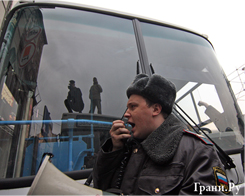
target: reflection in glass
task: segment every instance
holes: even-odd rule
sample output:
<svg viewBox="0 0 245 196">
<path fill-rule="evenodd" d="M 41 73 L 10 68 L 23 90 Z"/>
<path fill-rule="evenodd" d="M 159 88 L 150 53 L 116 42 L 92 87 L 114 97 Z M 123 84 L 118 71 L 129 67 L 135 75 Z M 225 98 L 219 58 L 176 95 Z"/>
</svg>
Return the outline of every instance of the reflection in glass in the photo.
<svg viewBox="0 0 245 196">
<path fill-rule="evenodd" d="M 84 103 L 82 98 L 82 94 L 81 89 L 75 86 L 75 82 L 74 80 L 70 80 L 69 82 L 69 86 L 68 87 L 69 91 L 67 97 L 67 98 L 64 102 L 65 105 L 69 113 L 73 113 L 73 110 L 77 112 L 82 113 L 82 111 L 84 108 Z"/>
<path fill-rule="evenodd" d="M 103 91 L 102 88 L 98 82 L 97 78 L 95 76 L 93 79 L 93 84 L 90 88 L 89 95 L 89 97 L 91 101 L 90 105 L 90 109 L 89 113 L 94 113 L 95 109 L 96 108 L 97 108 L 98 114 L 102 114 L 101 101 L 101 95 L 100 95 L 102 92 Z"/>
<path fill-rule="evenodd" d="M 5 158 L 0 160 L 1 170 L 1 177 L 16 177 L 32 175 L 36 173 L 42 160 L 43 154 L 47 152 L 54 154 L 53 163 L 62 171 L 78 170 L 92 167 L 95 155 L 101 144 L 109 137 L 108 132 L 113 120 L 120 118 L 126 107 L 127 98 L 125 91 L 130 83 L 125 78 L 131 81 L 135 76 L 135 69 L 138 56 L 133 27 L 131 20 L 84 11 L 61 8 L 57 7 L 53 9 L 45 8 L 40 9 L 36 6 L 31 6 L 17 11 L 10 23 L 5 39 L 9 41 L 4 50 L 9 50 L 1 60 L 1 71 L 0 75 L 2 98 L 0 109 L 2 120 L 10 120 L 6 115 L 13 115 L 16 123 L 1 126 L 0 135 L 7 141 L 2 143 L 5 147 L 0 146 L 0 150 L 6 153 L 1 155 Z M 94 108 L 89 114 L 91 102 L 96 94 L 89 92 L 94 77 L 104 89 L 100 93 L 100 104 L 96 103 L 99 114 L 94 114 Z M 10 114 L 1 111 L 8 106 Z M 69 89 L 66 88 L 69 80 Z M 75 91 L 70 89 L 81 89 Z M 5 130 L 10 130 L 8 134 Z"/>
<path fill-rule="evenodd" d="M 142 30 L 145 44 L 148 55 L 149 61 L 153 65 L 155 72 L 171 80 L 176 86 L 178 92 L 176 101 L 182 108 L 195 122 L 201 126 L 209 129 L 209 135 L 219 145 L 225 150 L 234 148 L 241 147 L 243 143 L 241 133 L 239 128 L 237 114 L 235 109 L 232 104 L 226 104 L 233 102 L 232 98 L 229 93 L 228 89 L 215 56 L 212 46 L 203 38 L 194 34 L 180 30 L 146 23 L 142 23 Z M 205 108 L 197 103 L 201 101 L 207 103 L 209 107 Z M 217 115 L 211 115 L 214 110 Z M 212 106 L 212 112 L 210 110 Z"/>
</svg>

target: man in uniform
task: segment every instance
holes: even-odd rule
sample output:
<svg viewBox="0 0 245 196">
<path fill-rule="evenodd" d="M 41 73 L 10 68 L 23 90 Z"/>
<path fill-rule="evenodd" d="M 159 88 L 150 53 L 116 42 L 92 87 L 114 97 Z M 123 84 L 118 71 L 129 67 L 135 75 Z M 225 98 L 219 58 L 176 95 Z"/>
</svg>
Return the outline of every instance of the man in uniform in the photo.
<svg viewBox="0 0 245 196">
<path fill-rule="evenodd" d="M 195 195 L 202 194 L 218 194 L 229 193 L 228 181 L 222 164 L 214 148 L 212 143 L 207 140 L 201 139 L 194 133 L 186 130 L 186 126 L 171 113 L 176 96 L 176 90 L 174 84 L 159 75 L 154 75 L 150 77 L 144 74 L 139 74 L 127 90 L 128 101 L 127 104 L 127 110 L 123 117 L 128 118 L 128 122 L 132 127 L 132 138 L 122 119 L 114 121 L 110 132 L 111 137 L 102 147 L 98 154 L 97 161 L 94 168 L 93 177 L 94 187 L 110 192 L 129 195 L 164 194 L 176 195 L 181 194 Z"/>
</svg>

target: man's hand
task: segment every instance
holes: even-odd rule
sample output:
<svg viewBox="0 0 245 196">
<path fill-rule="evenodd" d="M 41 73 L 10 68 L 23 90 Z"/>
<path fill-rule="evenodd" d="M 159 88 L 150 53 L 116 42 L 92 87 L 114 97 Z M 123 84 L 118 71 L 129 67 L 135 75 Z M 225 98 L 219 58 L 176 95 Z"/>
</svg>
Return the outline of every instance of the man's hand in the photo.
<svg viewBox="0 0 245 196">
<path fill-rule="evenodd" d="M 112 122 L 114 123 L 113 124 L 111 130 L 110 129 L 110 134 L 112 139 L 113 147 L 112 151 L 118 150 L 119 149 L 123 147 L 124 146 L 123 139 L 127 139 L 131 137 L 130 132 L 129 130 L 125 128 L 124 121 L 120 120 L 116 120 Z"/>
</svg>

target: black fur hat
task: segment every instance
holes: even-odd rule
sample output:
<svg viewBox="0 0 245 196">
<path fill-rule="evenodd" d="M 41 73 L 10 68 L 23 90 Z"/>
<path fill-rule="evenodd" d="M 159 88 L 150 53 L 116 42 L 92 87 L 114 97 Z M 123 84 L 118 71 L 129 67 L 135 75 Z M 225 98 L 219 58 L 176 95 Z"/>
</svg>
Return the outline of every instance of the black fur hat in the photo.
<svg viewBox="0 0 245 196">
<path fill-rule="evenodd" d="M 173 105 L 176 97 L 176 89 L 174 84 L 161 76 L 156 74 L 153 74 L 150 78 L 148 75 L 144 74 L 140 74 L 135 77 L 135 78 L 133 82 L 128 88 L 126 92 L 128 98 L 133 94 L 141 95 L 142 96 L 146 98 L 150 101 L 154 103 L 158 103 L 162 105 L 162 110 L 168 114 L 172 112 Z"/>
</svg>

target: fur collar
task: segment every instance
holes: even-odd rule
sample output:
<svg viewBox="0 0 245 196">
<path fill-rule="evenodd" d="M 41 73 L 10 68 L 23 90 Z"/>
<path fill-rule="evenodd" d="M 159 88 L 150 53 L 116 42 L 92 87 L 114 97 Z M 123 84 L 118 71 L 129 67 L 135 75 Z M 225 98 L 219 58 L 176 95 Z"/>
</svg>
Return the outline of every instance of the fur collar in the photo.
<svg viewBox="0 0 245 196">
<path fill-rule="evenodd" d="M 177 119 L 174 115 L 170 114 L 166 120 L 154 131 L 141 143 L 143 147 L 147 154 L 153 162 L 155 162 L 159 164 L 164 164 L 171 160 L 173 157 L 178 147 L 180 141 L 183 135 L 183 130 L 185 127 L 183 123 Z"/>
</svg>

